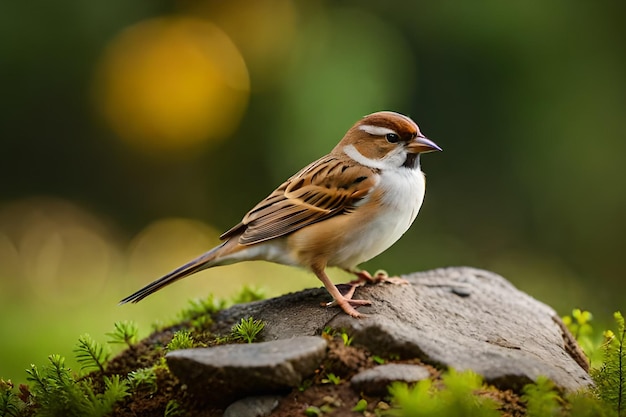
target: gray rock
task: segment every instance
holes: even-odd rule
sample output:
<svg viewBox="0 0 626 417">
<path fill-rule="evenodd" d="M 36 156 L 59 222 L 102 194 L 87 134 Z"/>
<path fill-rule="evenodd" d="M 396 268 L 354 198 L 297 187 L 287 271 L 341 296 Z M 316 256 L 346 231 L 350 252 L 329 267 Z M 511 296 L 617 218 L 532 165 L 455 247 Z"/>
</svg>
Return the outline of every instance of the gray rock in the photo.
<svg viewBox="0 0 626 417">
<path fill-rule="evenodd" d="M 360 312 L 368 314 L 367 318 L 355 319 L 346 315 L 338 307 L 322 308 L 319 303 L 329 301 L 329 296 L 323 288 L 307 290 L 273 299 L 236 306 L 218 313 L 215 319 L 218 332 L 228 333 L 231 326 L 245 316 L 267 321 L 263 334 L 264 340 L 273 340 L 305 335 L 319 335 L 326 326 L 345 329 L 354 337 L 354 343 L 364 346 L 378 354 L 398 354 L 404 357 L 416 357 L 428 363 L 453 367 L 459 370 L 473 370 L 498 387 L 517 389 L 543 375 L 553 380 L 558 387 L 572 391 L 593 384 L 585 368 L 586 362 L 576 344 L 554 310 L 517 289 L 502 277 L 487 271 L 464 267 L 453 267 L 411 274 L 403 277 L 412 285 L 396 285 L 386 284 L 366 286 L 356 290 L 355 298 L 370 299 L 373 305 L 359 308 Z"/>
<path fill-rule="evenodd" d="M 368 395 L 384 395 L 388 393 L 387 386 L 395 381 L 410 383 L 416 382 L 430 377 L 430 372 L 426 367 L 418 365 L 402 364 L 384 364 L 361 372 L 355 375 L 350 381 L 353 388 L 358 392 L 362 392 Z"/>
<path fill-rule="evenodd" d="M 188 386 L 190 391 L 208 400 L 223 404 L 251 394 L 273 393 L 298 386 L 304 378 L 314 372 L 326 355 L 327 343 L 323 338 L 315 336 L 305 336 L 260 343 L 225 345 L 206 348 L 188 349 L 170 352 L 166 356 L 168 367 L 177 378 Z"/>
<path fill-rule="evenodd" d="M 222 417 L 261 417 L 268 416 L 278 405 L 281 398 L 280 396 L 255 396 L 244 398 L 235 402 L 226 408 Z"/>
</svg>

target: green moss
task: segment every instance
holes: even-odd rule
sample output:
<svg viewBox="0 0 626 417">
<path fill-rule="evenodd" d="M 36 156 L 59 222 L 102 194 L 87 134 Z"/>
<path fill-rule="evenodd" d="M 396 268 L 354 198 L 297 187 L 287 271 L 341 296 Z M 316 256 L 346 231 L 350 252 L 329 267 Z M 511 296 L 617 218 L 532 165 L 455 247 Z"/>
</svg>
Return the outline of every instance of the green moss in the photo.
<svg viewBox="0 0 626 417">
<path fill-rule="evenodd" d="M 138 391 L 138 390 L 147 388 L 149 392 L 153 393 L 157 391 L 157 376 L 155 370 L 155 366 L 147 368 L 143 368 L 133 371 L 128 374 L 128 381 L 130 386 L 133 391 Z"/>
<path fill-rule="evenodd" d="M 522 399 L 526 404 L 528 417 L 545 417 L 561 415 L 561 399 L 552 381 L 544 377 L 539 377 L 535 383 L 526 385 L 523 389 L 523 394 Z"/>
<path fill-rule="evenodd" d="M 181 330 L 176 332 L 173 337 L 169 344 L 167 345 L 166 349 L 167 353 L 175 350 L 188 349 L 195 347 L 196 343 L 191 335 L 190 331 L 186 330 Z"/>
<path fill-rule="evenodd" d="M 0 417 L 13 417 L 19 415 L 20 410 L 24 408 L 24 404 L 20 400 L 18 396 L 13 392 L 14 385 L 10 380 L 6 381 L 0 378 Z"/>
<path fill-rule="evenodd" d="M 360 412 L 362 413 L 366 411 L 368 405 L 367 400 L 363 399 L 360 399 L 357 403 L 352 409 L 352 411 L 356 412 Z"/>
<path fill-rule="evenodd" d="M 598 397 L 611 406 L 619 417 L 626 415 L 626 329 L 624 318 L 620 312 L 615 312 L 614 317 L 617 328 L 614 330 L 608 330 L 604 332 L 605 340 L 601 347 L 603 354 L 603 363 L 599 368 L 593 369 L 591 373 L 596 385 L 595 392 Z"/>
<path fill-rule="evenodd" d="M 81 365 L 81 369 L 95 368 L 104 373 L 104 368 L 110 356 L 110 352 L 107 347 L 92 339 L 89 334 L 84 334 L 79 337 L 77 346 L 75 347 L 74 352 L 77 360 Z"/>
<path fill-rule="evenodd" d="M 463 416 L 468 417 L 476 416 L 495 417 L 501 415 L 497 410 L 498 404 L 490 398 L 477 396 L 476 392 L 483 387 L 482 377 L 470 371 L 459 373 L 453 370 L 449 370 L 442 375 L 442 384 L 436 384 L 430 379 L 420 381 L 412 387 L 404 383 L 393 383 L 390 388 L 394 409 L 390 410 L 388 415 L 406 417 L 428 417 L 432 416 L 449 417 Z"/>
<path fill-rule="evenodd" d="M 49 360 L 50 364 L 39 369 L 33 364 L 28 372 L 28 379 L 31 383 L 29 404 L 37 411 L 37 416 L 45 417 L 66 416 L 70 417 L 93 416 L 104 416 L 112 412 L 115 404 L 129 395 L 129 385 L 117 375 L 103 377 L 104 389 L 102 393 L 96 393 L 91 379 L 75 379 L 68 368 L 64 364 L 65 359 L 58 355 L 50 355 Z"/>
<path fill-rule="evenodd" d="M 164 413 L 164 417 L 175 417 L 184 416 L 185 412 L 180 404 L 175 400 L 170 400 L 167 404 Z"/>
<path fill-rule="evenodd" d="M 223 300 L 219 300 L 211 294 L 205 298 L 199 299 L 189 300 L 188 306 L 179 312 L 177 322 L 189 322 L 201 316 L 211 315 L 223 309 L 226 304 Z"/>
<path fill-rule="evenodd" d="M 602 354 L 599 348 L 601 341 L 601 333 L 596 331 L 592 325 L 593 315 L 588 311 L 577 309 L 573 309 L 571 315 L 565 316 L 562 318 L 563 322 L 574 337 L 592 365 L 602 362 Z"/>
<path fill-rule="evenodd" d="M 265 327 L 266 323 L 261 320 L 256 320 L 251 317 L 247 319 L 242 318 L 231 330 L 231 336 L 233 340 L 242 340 L 248 343 L 253 343 L 258 335 Z"/>
<path fill-rule="evenodd" d="M 324 384 L 326 384 L 331 383 L 335 385 L 339 385 L 341 382 L 341 378 L 333 373 L 331 372 L 330 372 L 326 374 L 326 378 L 324 378 L 320 381 Z"/>
<path fill-rule="evenodd" d="M 106 334 L 110 339 L 107 343 L 116 344 L 125 344 L 128 348 L 132 349 L 138 338 L 138 327 L 136 323 L 131 321 L 124 321 L 120 322 L 115 322 L 114 325 L 115 330 L 112 332 Z"/>
<path fill-rule="evenodd" d="M 232 298 L 232 302 L 235 304 L 247 303 L 250 302 L 264 300 L 266 296 L 265 290 L 261 288 L 252 286 L 244 285 L 238 294 Z"/>
</svg>

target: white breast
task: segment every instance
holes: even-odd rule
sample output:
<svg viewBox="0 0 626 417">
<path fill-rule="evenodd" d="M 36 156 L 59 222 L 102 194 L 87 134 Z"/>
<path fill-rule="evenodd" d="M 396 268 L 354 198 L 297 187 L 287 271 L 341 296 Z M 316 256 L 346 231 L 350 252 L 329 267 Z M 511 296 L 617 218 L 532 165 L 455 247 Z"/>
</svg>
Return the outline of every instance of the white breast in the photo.
<svg viewBox="0 0 626 417">
<path fill-rule="evenodd" d="M 418 169 L 400 168 L 383 170 L 380 175 L 380 180 L 377 186 L 382 193 L 380 200 L 382 206 L 377 215 L 353 233 L 349 233 L 342 249 L 330 260 L 329 265 L 336 265 L 349 269 L 378 255 L 394 244 L 409 228 L 415 219 L 423 202 L 425 190 L 425 180 L 422 172 Z"/>
<path fill-rule="evenodd" d="M 381 174 L 381 179 L 379 187 L 384 191 L 382 201 L 389 208 L 388 213 L 395 212 L 396 218 L 394 230 L 398 230 L 400 234 L 396 240 L 408 229 L 415 219 L 422 205 L 425 193 L 425 181 L 424 174 L 418 169 L 401 168 L 390 171 L 386 171 Z"/>
</svg>

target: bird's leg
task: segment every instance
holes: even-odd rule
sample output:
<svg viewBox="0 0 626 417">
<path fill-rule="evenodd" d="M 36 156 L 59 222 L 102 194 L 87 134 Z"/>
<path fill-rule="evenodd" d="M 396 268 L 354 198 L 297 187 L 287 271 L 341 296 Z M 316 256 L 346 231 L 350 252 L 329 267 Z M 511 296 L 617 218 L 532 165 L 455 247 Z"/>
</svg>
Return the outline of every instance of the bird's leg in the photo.
<svg viewBox="0 0 626 417">
<path fill-rule="evenodd" d="M 373 277 L 368 271 L 362 270 L 352 270 L 346 269 L 346 271 L 352 274 L 356 275 L 357 279 L 350 282 L 349 284 L 353 286 L 360 286 L 369 284 L 388 283 L 399 285 L 410 284 L 407 280 L 396 276 L 390 277 L 387 272 L 383 270 L 377 270 Z"/>
<path fill-rule="evenodd" d="M 345 313 L 355 318 L 364 317 L 364 315 L 358 312 L 353 306 L 368 305 L 372 303 L 368 300 L 353 300 L 352 297 L 354 294 L 355 290 L 358 285 L 352 286 L 346 295 L 342 295 L 335 285 L 331 281 L 326 274 L 323 267 L 312 267 L 313 271 L 323 284 L 335 301 L 325 304 L 327 306 L 339 305 Z"/>
</svg>

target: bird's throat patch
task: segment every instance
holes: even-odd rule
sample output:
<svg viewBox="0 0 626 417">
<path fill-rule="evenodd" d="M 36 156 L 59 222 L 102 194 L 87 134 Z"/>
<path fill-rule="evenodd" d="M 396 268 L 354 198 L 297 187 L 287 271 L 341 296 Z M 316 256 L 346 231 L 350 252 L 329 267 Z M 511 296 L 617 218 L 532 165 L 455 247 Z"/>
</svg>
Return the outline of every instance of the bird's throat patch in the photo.
<svg viewBox="0 0 626 417">
<path fill-rule="evenodd" d="M 407 168 L 414 169 L 419 167 L 419 153 L 408 153 L 405 161 L 402 166 Z"/>
</svg>

